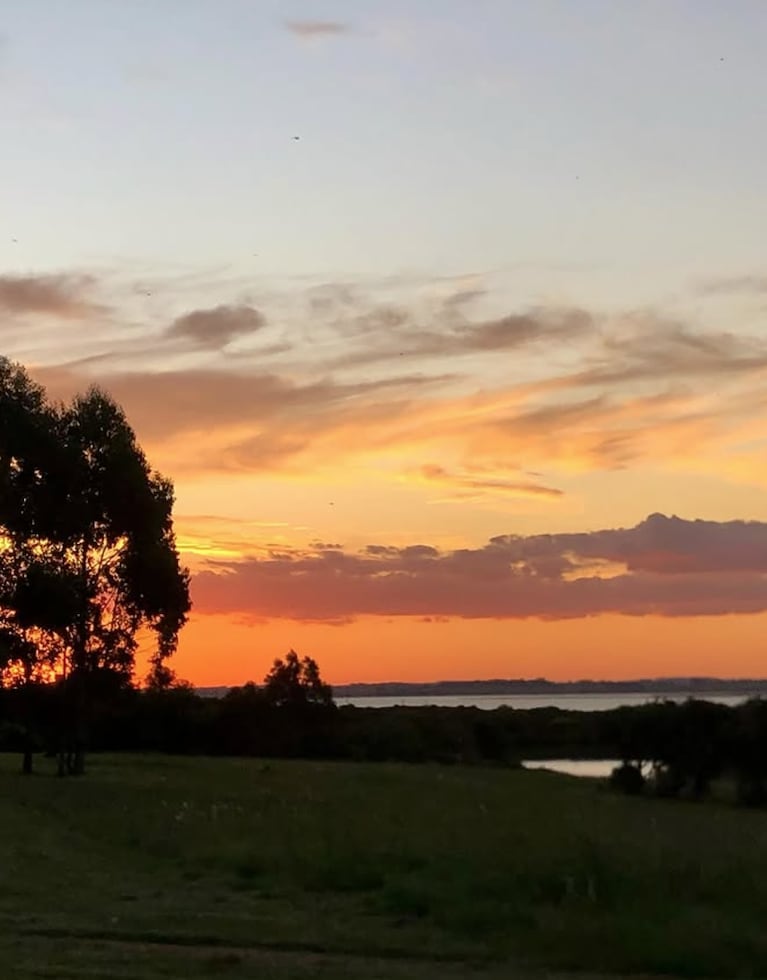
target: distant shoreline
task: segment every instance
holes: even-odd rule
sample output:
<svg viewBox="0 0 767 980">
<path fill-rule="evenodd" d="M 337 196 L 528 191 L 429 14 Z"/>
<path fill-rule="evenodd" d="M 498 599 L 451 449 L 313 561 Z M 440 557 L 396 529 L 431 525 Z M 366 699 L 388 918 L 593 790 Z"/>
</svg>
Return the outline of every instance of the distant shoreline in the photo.
<svg viewBox="0 0 767 980">
<path fill-rule="evenodd" d="M 357 683 L 333 685 L 333 693 L 336 698 L 374 698 L 397 697 L 453 696 L 555 695 L 559 696 L 593 694 L 619 694 L 678 695 L 682 693 L 697 695 L 714 694 L 767 694 L 767 679 L 748 678 L 744 679 L 701 677 L 669 677 L 620 681 L 586 680 L 560 682 L 543 679 L 504 679 L 440 681 L 419 683 L 405 682 Z M 195 688 L 201 696 L 221 697 L 232 688 L 225 686 Z"/>
</svg>

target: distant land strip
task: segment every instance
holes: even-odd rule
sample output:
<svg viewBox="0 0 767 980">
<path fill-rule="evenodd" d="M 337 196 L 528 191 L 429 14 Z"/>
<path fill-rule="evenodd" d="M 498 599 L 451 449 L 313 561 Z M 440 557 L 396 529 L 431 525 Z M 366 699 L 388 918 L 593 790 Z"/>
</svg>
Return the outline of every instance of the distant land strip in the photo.
<svg viewBox="0 0 767 980">
<path fill-rule="evenodd" d="M 551 681 L 544 678 L 522 679 L 454 680 L 417 683 L 403 682 L 351 683 L 332 686 L 334 698 L 347 699 L 397 697 L 462 696 L 546 695 L 621 694 L 678 695 L 684 693 L 693 695 L 716 694 L 757 695 L 767 693 L 767 679 L 746 679 L 703 677 L 666 677 L 615 681 L 603 680 Z M 222 697 L 231 687 L 197 687 L 198 695 L 210 697 Z"/>
</svg>

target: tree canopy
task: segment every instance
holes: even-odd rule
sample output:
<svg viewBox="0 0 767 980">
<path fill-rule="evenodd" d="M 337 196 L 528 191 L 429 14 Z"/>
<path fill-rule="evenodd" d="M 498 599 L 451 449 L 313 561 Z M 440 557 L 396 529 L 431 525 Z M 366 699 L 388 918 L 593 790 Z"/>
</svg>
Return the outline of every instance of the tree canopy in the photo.
<svg viewBox="0 0 767 980">
<path fill-rule="evenodd" d="M 275 660 L 271 669 L 264 679 L 264 695 L 269 703 L 278 707 L 294 706 L 300 708 L 307 705 L 315 705 L 328 706 L 333 704 L 332 690 L 330 686 L 323 682 L 320 676 L 319 666 L 315 660 L 307 656 L 300 658 L 292 648 L 284 659 L 279 658 Z"/>
<path fill-rule="evenodd" d="M 135 670 L 139 639 L 154 636 L 150 676 L 156 684 L 171 676 L 164 662 L 172 655 L 190 607 L 189 576 L 180 563 L 173 527 L 173 484 L 151 469 L 120 406 L 105 392 L 94 386 L 65 405 L 51 403 L 22 367 L 0 357 L 0 666 L 7 676 L 30 683 L 51 672 L 76 693 L 74 715 L 80 725 L 87 698 L 87 677 L 107 670 L 130 680 Z"/>
</svg>

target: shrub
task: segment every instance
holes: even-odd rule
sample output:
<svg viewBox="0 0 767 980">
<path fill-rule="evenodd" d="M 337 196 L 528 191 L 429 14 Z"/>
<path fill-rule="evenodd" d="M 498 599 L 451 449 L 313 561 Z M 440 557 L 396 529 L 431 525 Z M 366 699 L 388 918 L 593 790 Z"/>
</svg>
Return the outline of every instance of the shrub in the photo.
<svg viewBox="0 0 767 980">
<path fill-rule="evenodd" d="M 645 778 L 638 766 L 624 761 L 621 765 L 613 769 L 609 778 L 609 782 L 612 789 L 628 795 L 639 795 L 643 790 L 645 783 Z"/>
</svg>

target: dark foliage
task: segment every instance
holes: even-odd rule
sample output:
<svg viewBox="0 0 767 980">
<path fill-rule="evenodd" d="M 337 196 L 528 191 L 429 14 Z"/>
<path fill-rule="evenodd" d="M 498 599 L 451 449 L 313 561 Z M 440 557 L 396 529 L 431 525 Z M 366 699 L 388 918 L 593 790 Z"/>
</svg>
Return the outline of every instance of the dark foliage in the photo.
<svg viewBox="0 0 767 980">
<path fill-rule="evenodd" d="M 752 701 L 733 709 L 693 699 L 682 704 L 666 702 L 600 712 L 565 711 L 554 708 L 528 710 L 431 707 L 367 708 L 335 705 L 330 688 L 322 682 L 315 664 L 308 672 L 297 668 L 308 662 L 290 654 L 274 667 L 261 686 L 251 683 L 230 690 L 222 699 L 203 697 L 184 684 L 138 689 L 126 683 L 123 674 L 104 668 L 92 674 L 90 743 L 95 750 L 152 751 L 181 754 L 340 759 L 367 761 L 512 766 L 529 757 L 623 757 L 623 763 L 614 770 L 608 782 L 613 790 L 631 795 L 650 792 L 658 796 L 700 799 L 707 795 L 715 778 L 729 779 L 739 803 L 754 806 L 767 802 L 767 702 Z M 32 684 L 0 691 L 0 750 L 53 751 L 67 701 L 61 685 Z"/>
<path fill-rule="evenodd" d="M 67 405 L 52 405 L 22 367 L 0 357 L 0 678 L 24 692 L 17 700 L 18 723 L 27 733 L 23 769 L 31 772 L 34 717 L 40 683 L 57 677 L 55 707 L 46 718 L 57 718 L 60 773 L 82 772 L 88 731 L 104 699 L 104 684 L 125 686 L 132 680 L 139 635 L 154 634 L 156 642 L 152 659 L 153 683 L 168 677 L 164 662 L 172 653 L 190 607 L 188 573 L 180 565 L 172 524 L 173 486 L 167 479 L 152 471 L 121 408 L 106 394 L 94 387 Z"/>
<path fill-rule="evenodd" d="M 638 795 L 642 793 L 645 785 L 645 778 L 640 767 L 629 763 L 623 763 L 612 771 L 609 781 L 611 788 L 628 795 Z"/>
</svg>

